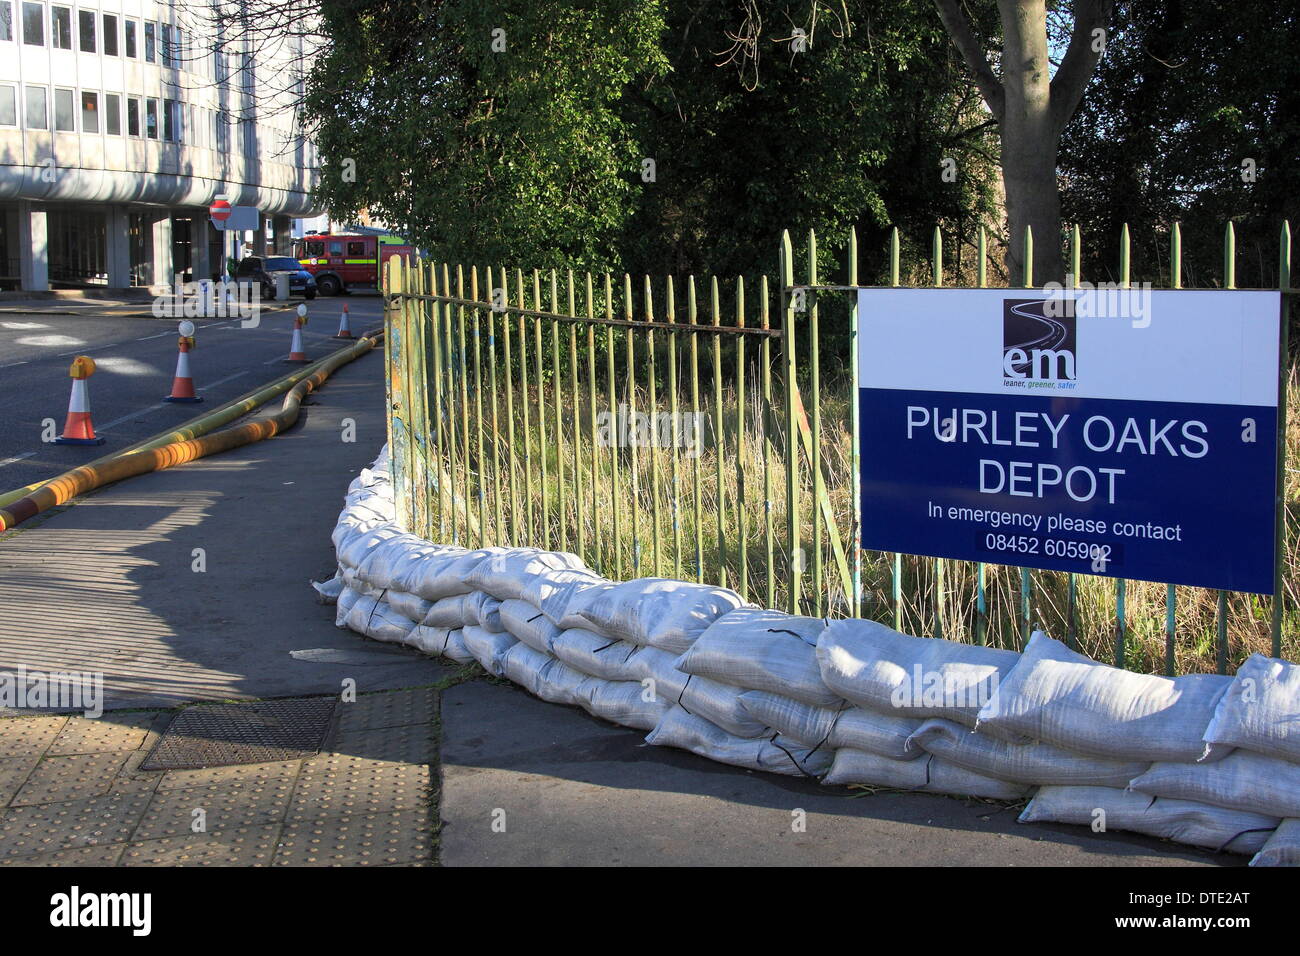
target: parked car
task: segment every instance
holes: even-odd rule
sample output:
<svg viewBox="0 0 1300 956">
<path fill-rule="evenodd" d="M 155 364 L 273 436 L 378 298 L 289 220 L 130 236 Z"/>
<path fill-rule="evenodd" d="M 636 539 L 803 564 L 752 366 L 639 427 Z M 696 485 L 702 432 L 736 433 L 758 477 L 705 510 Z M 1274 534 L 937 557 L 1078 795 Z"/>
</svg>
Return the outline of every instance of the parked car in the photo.
<svg viewBox="0 0 1300 956">
<path fill-rule="evenodd" d="M 236 283 L 260 282 L 262 298 L 274 299 L 276 295 L 276 280 L 278 276 L 287 274 L 289 278 L 289 295 L 301 294 L 308 300 L 315 299 L 317 292 L 316 279 L 294 258 L 281 256 L 247 257 L 240 262 L 236 272 Z"/>
</svg>

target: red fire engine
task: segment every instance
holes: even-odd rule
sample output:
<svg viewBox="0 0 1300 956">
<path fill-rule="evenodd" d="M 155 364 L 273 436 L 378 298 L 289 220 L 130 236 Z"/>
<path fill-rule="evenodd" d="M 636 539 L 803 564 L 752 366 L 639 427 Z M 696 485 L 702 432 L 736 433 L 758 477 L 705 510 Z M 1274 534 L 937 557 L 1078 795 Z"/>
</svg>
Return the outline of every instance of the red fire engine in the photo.
<svg viewBox="0 0 1300 956">
<path fill-rule="evenodd" d="M 347 289 L 357 287 L 378 288 L 381 267 L 393 256 L 415 256 L 415 249 L 408 244 L 383 241 L 389 237 L 370 235 L 313 234 L 295 241 L 293 254 L 305 269 L 315 277 L 319 294 L 326 296 L 336 295 Z"/>
</svg>

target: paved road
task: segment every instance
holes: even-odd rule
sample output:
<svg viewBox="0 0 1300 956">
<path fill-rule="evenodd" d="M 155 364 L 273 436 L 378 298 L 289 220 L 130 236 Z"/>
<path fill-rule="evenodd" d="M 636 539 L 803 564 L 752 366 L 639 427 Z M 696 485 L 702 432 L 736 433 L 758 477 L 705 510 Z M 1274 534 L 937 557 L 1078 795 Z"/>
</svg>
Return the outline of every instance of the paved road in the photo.
<svg viewBox="0 0 1300 956">
<path fill-rule="evenodd" d="M 172 405 L 160 400 L 170 392 L 176 361 L 176 324 L 173 320 L 96 316 L 0 313 L 0 483 L 0 492 L 46 478 L 152 435 L 284 374 L 292 367 L 279 361 L 289 353 L 293 311 L 265 315 L 257 327 L 243 328 L 238 320 L 197 320 L 197 347 L 190 357 L 197 391 L 206 401 L 201 405 Z M 96 431 L 108 439 L 103 446 L 64 446 L 41 442 L 42 421 L 52 418 L 61 432 L 66 414 L 70 382 L 67 368 L 75 354 L 89 354 L 98 364 L 90 383 L 91 405 Z M 377 294 L 358 294 L 308 302 L 310 320 L 303 339 L 308 358 L 321 358 L 342 344 L 333 338 L 344 301 L 349 306 L 354 334 L 375 327 L 381 319 L 381 300 Z"/>
</svg>

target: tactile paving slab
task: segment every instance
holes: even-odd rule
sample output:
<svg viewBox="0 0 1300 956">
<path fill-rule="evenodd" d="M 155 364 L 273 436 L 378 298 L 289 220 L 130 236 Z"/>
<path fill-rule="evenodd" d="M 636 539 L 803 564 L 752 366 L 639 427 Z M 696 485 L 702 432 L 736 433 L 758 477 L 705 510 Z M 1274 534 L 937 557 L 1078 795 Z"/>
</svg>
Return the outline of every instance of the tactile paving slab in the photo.
<svg viewBox="0 0 1300 956">
<path fill-rule="evenodd" d="M 291 700 L 261 701 L 239 704 L 201 705 L 182 710 L 173 720 L 142 766 L 145 770 L 201 768 L 305 759 L 318 753 L 329 729 L 336 703 L 332 697 Z"/>
</svg>

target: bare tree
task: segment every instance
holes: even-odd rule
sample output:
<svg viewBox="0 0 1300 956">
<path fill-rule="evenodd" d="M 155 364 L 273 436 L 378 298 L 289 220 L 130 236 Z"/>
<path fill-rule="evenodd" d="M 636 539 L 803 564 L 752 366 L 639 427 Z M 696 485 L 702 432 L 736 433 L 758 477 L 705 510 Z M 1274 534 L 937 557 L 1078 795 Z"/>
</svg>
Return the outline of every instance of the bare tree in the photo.
<svg viewBox="0 0 1300 956">
<path fill-rule="evenodd" d="M 1113 0 L 1073 0 L 1073 25 L 1067 50 L 1052 76 L 1048 37 L 1046 0 L 997 0 L 1003 38 L 1000 49 L 978 38 L 959 0 L 935 0 L 942 22 L 962 56 L 999 128 L 1002 142 L 1001 157 L 1008 221 L 1008 271 L 1017 281 L 1024 274 L 1023 237 L 1028 226 L 1034 238 L 1032 278 L 1037 282 L 1064 278 L 1060 204 L 1056 167 L 1061 133 L 1078 106 L 1086 86 L 1103 52 Z M 994 52 L 1001 74 L 990 64 L 989 53 Z"/>
</svg>

